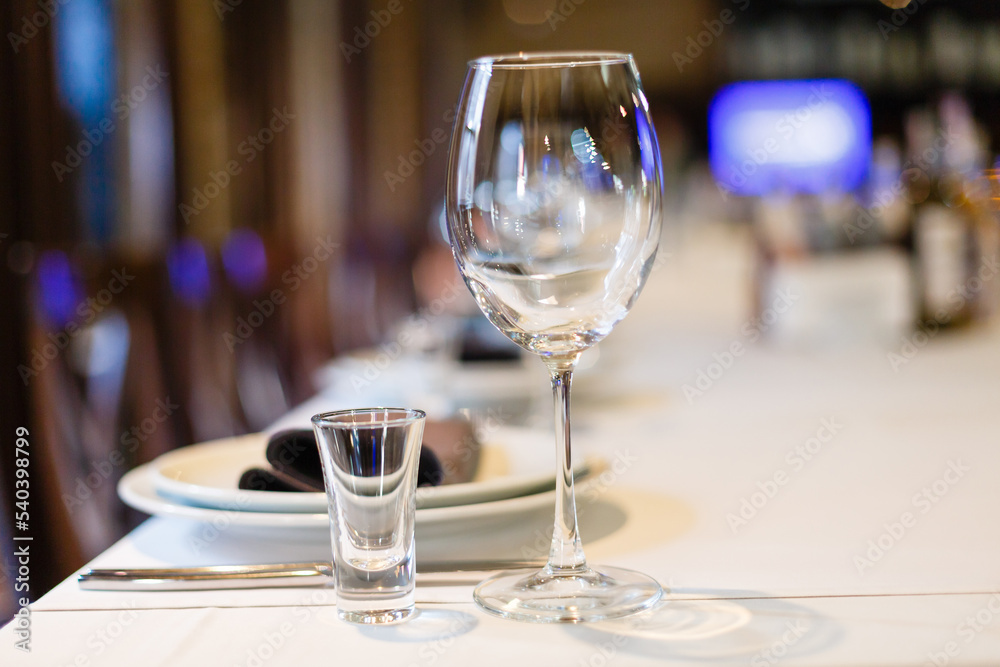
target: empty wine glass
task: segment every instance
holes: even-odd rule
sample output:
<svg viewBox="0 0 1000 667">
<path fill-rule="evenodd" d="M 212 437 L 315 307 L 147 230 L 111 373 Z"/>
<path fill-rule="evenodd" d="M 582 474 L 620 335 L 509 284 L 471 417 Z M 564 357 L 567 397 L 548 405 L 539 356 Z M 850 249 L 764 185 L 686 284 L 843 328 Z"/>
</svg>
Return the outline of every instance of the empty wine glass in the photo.
<svg viewBox="0 0 1000 667">
<path fill-rule="evenodd" d="M 660 236 L 661 167 L 658 147 L 636 66 L 628 53 L 525 53 L 470 61 L 450 148 L 446 198 L 450 242 L 464 280 L 488 319 L 519 346 L 540 356 L 549 369 L 554 396 L 558 469 L 554 532 L 547 565 L 539 572 L 502 573 L 478 585 L 475 601 L 489 612 L 505 617 L 537 622 L 577 622 L 619 617 L 651 607 L 663 593 L 656 581 L 635 571 L 587 565 L 577 528 L 570 444 L 570 388 L 572 373 L 581 353 L 605 337 L 632 307 L 651 269 Z"/>
</svg>

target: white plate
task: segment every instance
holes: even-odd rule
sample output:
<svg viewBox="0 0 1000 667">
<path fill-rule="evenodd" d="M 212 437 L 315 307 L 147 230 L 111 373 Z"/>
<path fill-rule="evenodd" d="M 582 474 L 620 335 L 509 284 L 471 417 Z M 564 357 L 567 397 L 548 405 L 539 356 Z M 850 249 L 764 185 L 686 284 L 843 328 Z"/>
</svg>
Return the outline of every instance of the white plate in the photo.
<svg viewBox="0 0 1000 667">
<path fill-rule="evenodd" d="M 231 507 L 224 509 L 199 507 L 181 503 L 158 494 L 153 481 L 152 464 L 146 463 L 126 473 L 119 482 L 117 489 L 119 497 L 129 506 L 155 516 L 176 517 L 210 523 L 221 531 L 229 528 L 304 531 L 317 535 L 325 535 L 329 529 L 328 513 L 280 512 L 265 512 L 247 511 L 238 494 Z M 425 530 L 443 526 L 458 528 L 470 524 L 480 527 L 486 519 L 513 520 L 525 514 L 552 507 L 555 499 L 555 490 L 496 501 L 416 510 L 416 528 Z M 578 479 L 577 490 L 585 490 L 606 466 L 600 459 L 589 459 L 590 474 Z M 239 494 L 254 492 L 241 490 Z"/>
<path fill-rule="evenodd" d="M 323 493 L 289 493 L 237 489 L 239 478 L 246 469 L 253 467 L 268 467 L 264 454 L 268 436 L 264 434 L 253 434 L 187 446 L 164 454 L 150 464 L 152 484 L 160 495 L 183 504 L 214 509 L 238 508 L 242 511 L 291 513 L 326 513 L 326 499 Z M 524 429 L 505 429 L 493 437 L 494 441 L 483 445 L 480 470 L 475 482 L 417 489 L 417 509 L 445 507 L 495 501 L 538 493 L 554 488 L 555 479 L 551 464 L 543 457 L 531 456 L 530 452 L 540 447 L 549 448 L 550 434 Z M 588 473 L 585 461 L 574 469 L 578 478 Z M 512 465 L 505 452 L 521 451 Z"/>
</svg>

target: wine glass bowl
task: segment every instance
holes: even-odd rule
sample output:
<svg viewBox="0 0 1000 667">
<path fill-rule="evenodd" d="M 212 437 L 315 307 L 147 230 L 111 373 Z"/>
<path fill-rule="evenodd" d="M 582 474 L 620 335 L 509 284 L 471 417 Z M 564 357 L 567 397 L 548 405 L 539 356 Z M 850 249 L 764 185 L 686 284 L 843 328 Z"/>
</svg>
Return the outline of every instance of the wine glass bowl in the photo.
<svg viewBox="0 0 1000 667">
<path fill-rule="evenodd" d="M 661 167 L 657 142 L 636 68 L 629 54 L 581 52 L 525 54 L 482 58 L 470 62 L 450 148 L 446 197 L 449 237 L 461 274 L 483 312 L 501 332 L 525 349 L 540 356 L 549 368 L 555 398 L 556 440 L 559 464 L 555 527 L 548 565 L 540 573 L 500 575 L 477 588 L 476 601 L 493 614 L 530 621 L 579 621 L 618 617 L 653 605 L 662 593 L 657 583 L 643 575 L 622 570 L 592 569 L 586 563 L 577 529 L 572 473 L 569 421 L 569 393 L 573 368 L 581 353 L 607 336 L 633 305 L 651 269 L 660 236 Z"/>
<path fill-rule="evenodd" d="M 460 109 L 450 164 L 449 195 L 450 233 L 462 273 L 485 314 L 512 340 L 532 352 L 543 355 L 577 353 L 599 341 L 623 318 L 643 283 L 657 245 L 660 184 L 657 148 L 632 60 L 625 54 L 536 54 L 476 60 L 472 63 Z"/>
</svg>

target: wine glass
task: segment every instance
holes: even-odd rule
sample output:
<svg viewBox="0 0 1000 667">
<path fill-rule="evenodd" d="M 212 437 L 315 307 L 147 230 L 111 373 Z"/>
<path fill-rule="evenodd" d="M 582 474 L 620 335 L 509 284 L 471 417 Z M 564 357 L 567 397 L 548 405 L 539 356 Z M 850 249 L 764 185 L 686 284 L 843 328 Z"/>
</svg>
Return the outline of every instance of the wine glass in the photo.
<svg viewBox="0 0 1000 667">
<path fill-rule="evenodd" d="M 577 527 L 570 443 L 570 387 L 573 370 L 582 352 L 604 338 L 632 307 L 650 271 L 660 236 L 661 172 L 659 150 L 635 64 L 629 53 L 575 52 L 524 54 L 480 58 L 470 62 L 451 141 L 446 194 L 449 237 L 459 269 L 482 311 L 499 330 L 521 347 L 540 356 L 549 369 L 554 396 L 558 469 L 554 532 L 547 564 L 540 572 L 504 572 L 481 583 L 474 592 L 477 604 L 495 615 L 532 622 L 579 622 L 621 617 L 653 606 L 663 593 L 656 581 L 632 570 L 588 566 Z"/>
</svg>

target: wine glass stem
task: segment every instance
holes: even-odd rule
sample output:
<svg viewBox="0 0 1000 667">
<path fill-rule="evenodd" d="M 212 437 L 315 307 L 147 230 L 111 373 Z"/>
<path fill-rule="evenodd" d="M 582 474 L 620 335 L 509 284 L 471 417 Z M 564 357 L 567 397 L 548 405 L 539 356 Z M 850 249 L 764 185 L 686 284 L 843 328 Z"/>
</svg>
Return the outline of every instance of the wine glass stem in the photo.
<svg viewBox="0 0 1000 667">
<path fill-rule="evenodd" d="M 547 567 L 554 571 L 586 569 L 586 560 L 578 530 L 574 488 L 570 424 L 570 390 L 573 370 L 579 357 L 578 353 L 569 358 L 548 358 L 544 361 L 549 368 L 554 400 L 556 447 L 558 470 L 556 481 L 556 496 L 554 528 Z"/>
</svg>

